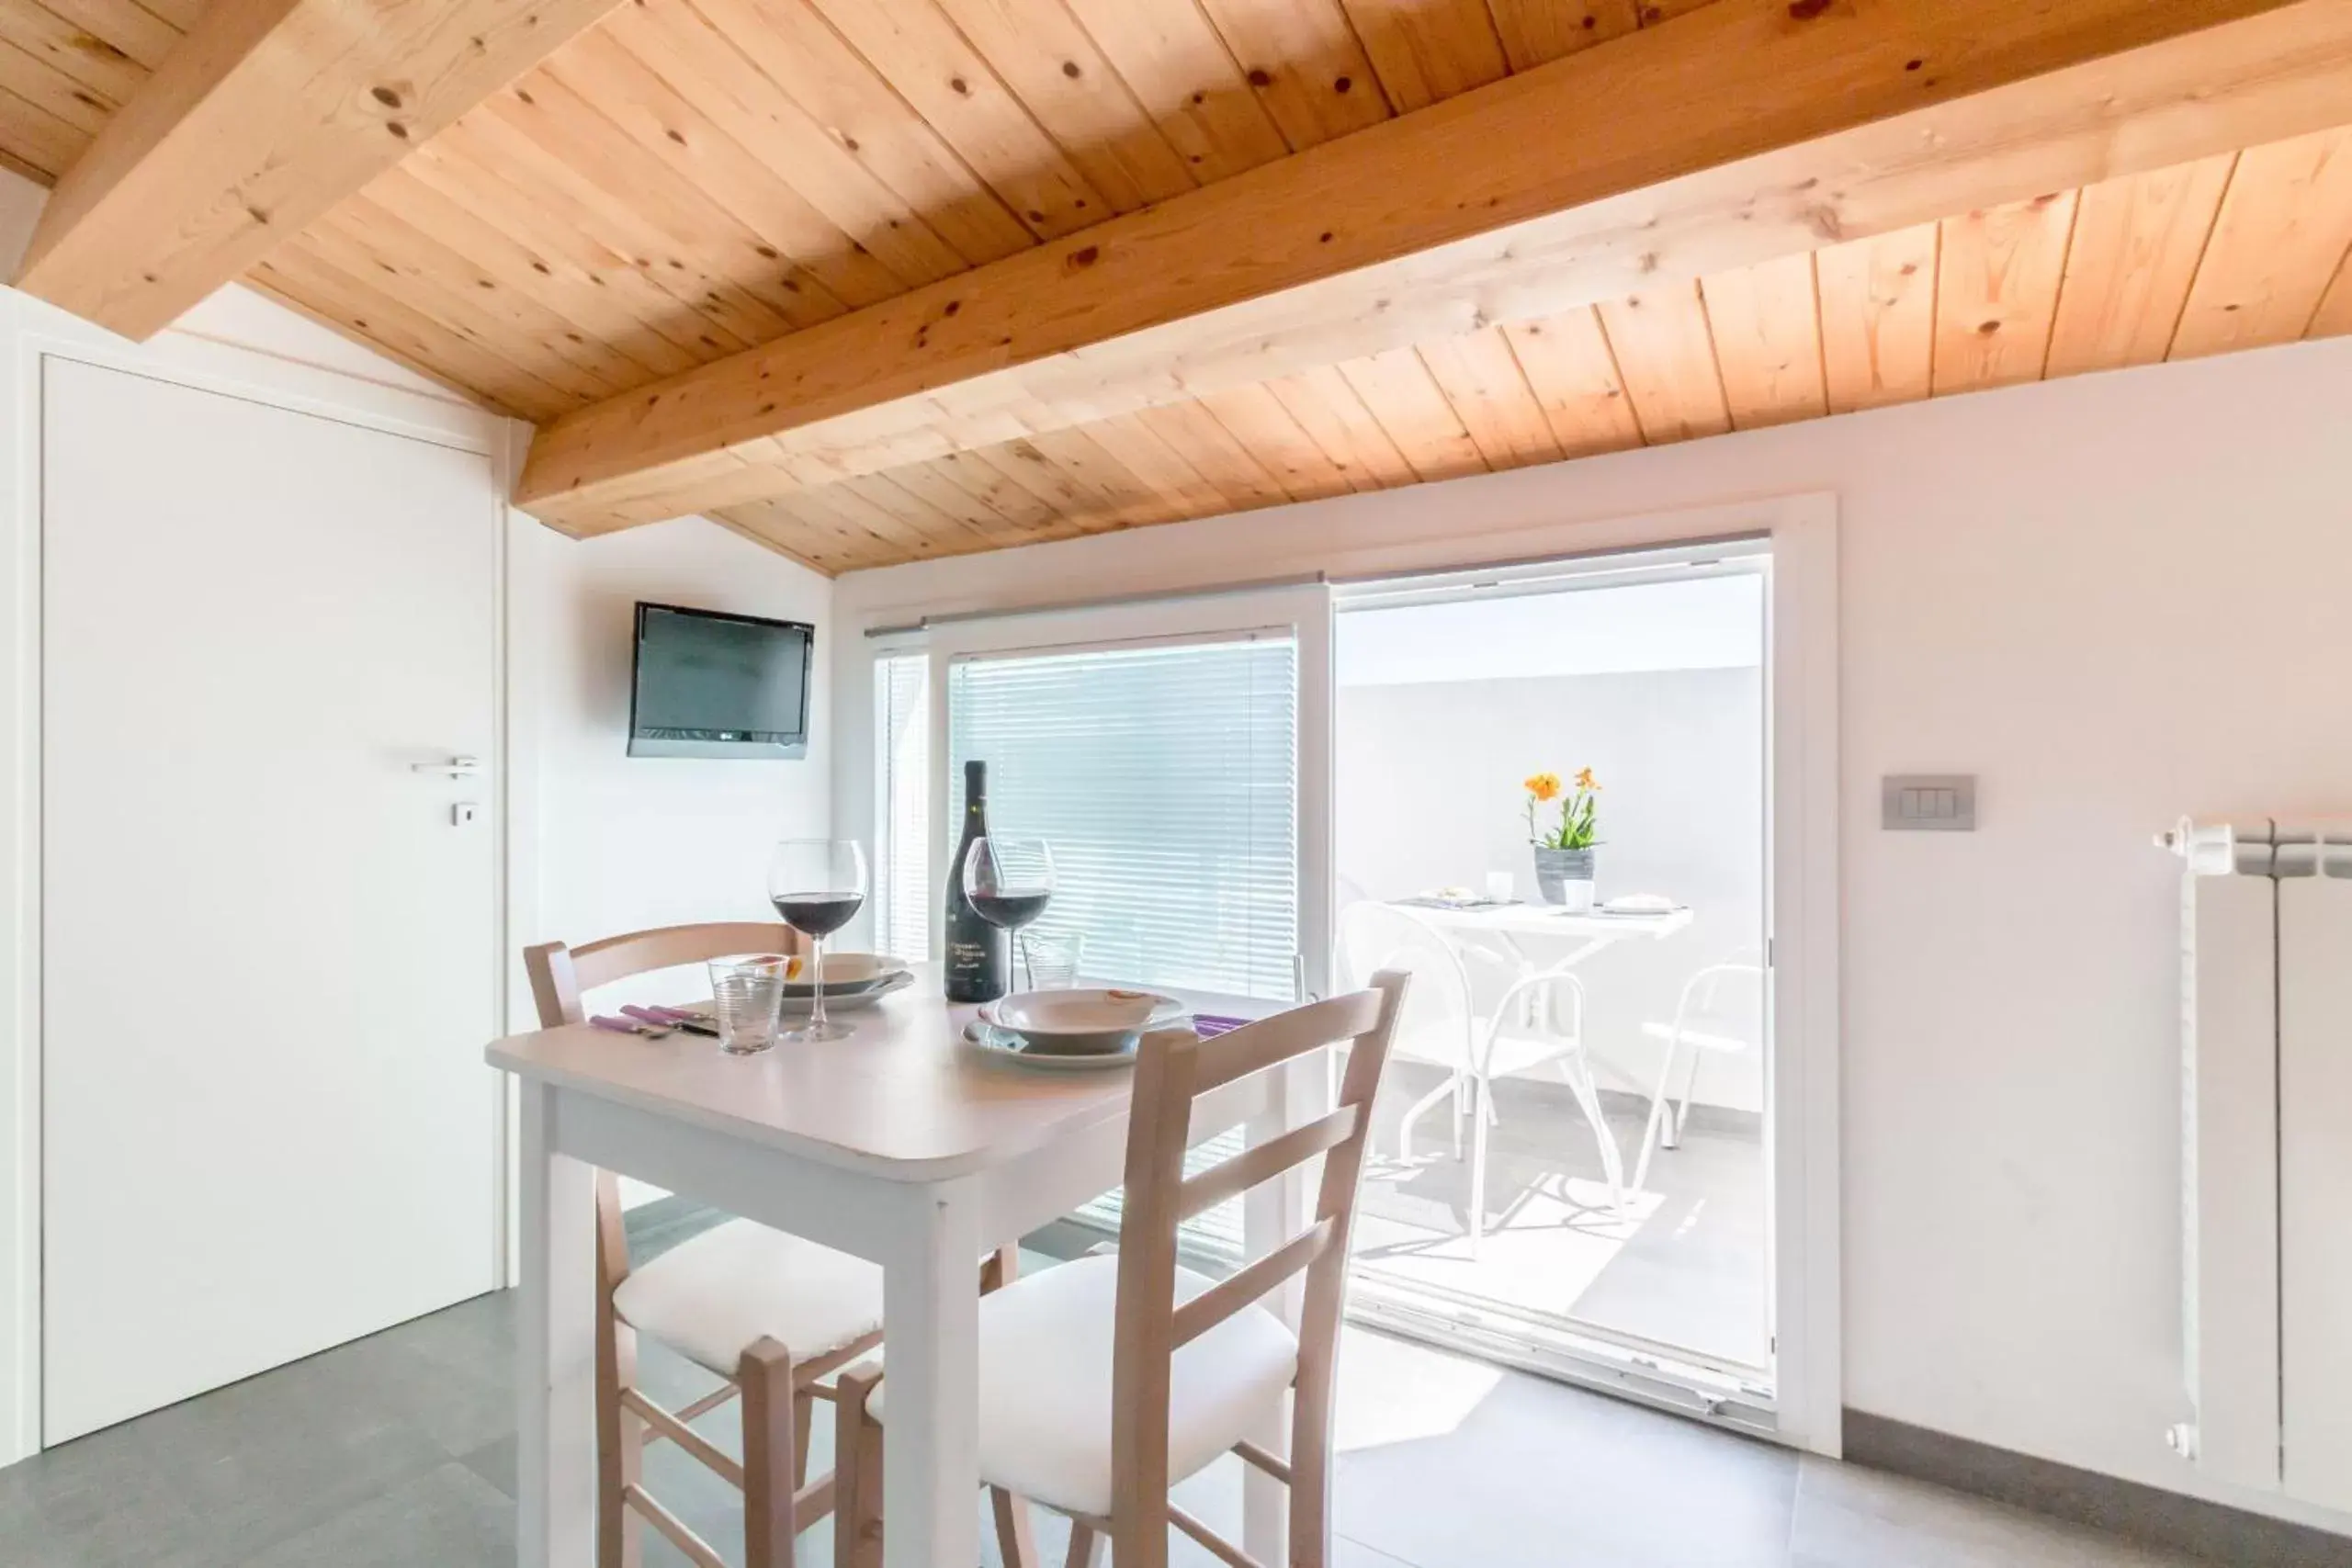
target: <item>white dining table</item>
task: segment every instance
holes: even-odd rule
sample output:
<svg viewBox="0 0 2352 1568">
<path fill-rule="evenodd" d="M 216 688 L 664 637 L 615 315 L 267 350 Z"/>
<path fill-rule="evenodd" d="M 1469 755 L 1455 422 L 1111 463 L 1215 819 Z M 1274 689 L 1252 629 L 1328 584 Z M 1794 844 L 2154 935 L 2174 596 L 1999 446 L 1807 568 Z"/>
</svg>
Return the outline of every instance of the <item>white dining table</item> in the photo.
<svg viewBox="0 0 2352 1568">
<path fill-rule="evenodd" d="M 972 1010 L 945 1003 L 932 968 L 915 985 L 867 1010 L 838 1013 L 857 1028 L 843 1040 L 729 1057 L 707 1037 L 681 1033 L 656 1040 L 576 1025 L 509 1036 L 487 1047 L 489 1064 L 514 1075 L 520 1097 L 519 1292 L 522 1325 L 518 1554 L 523 1568 L 585 1568 L 594 1561 L 594 1171 L 609 1169 L 876 1262 L 885 1271 L 885 1343 L 894 1417 L 884 1431 L 886 1568 L 969 1568 L 978 1562 L 977 1359 L 979 1260 L 1121 1182 L 1132 1072 L 1046 1073 L 988 1057 L 961 1038 Z M 1311 1054 L 1283 1068 L 1235 1082 L 1202 1101 L 1192 1133 L 1196 1143 L 1238 1125 L 1256 1143 L 1315 1114 L 1326 1093 L 1324 1066 Z M 1307 1194 L 1303 1175 L 1257 1188 L 1244 1205 L 1244 1251 L 1257 1257 L 1305 1224 Z M 1266 1563 L 1282 1559 L 1286 1511 L 1281 1485 L 1251 1470 L 1246 1481 L 1244 1549 Z M 1296 1321 L 1295 1288 L 1267 1302 Z"/>
</svg>

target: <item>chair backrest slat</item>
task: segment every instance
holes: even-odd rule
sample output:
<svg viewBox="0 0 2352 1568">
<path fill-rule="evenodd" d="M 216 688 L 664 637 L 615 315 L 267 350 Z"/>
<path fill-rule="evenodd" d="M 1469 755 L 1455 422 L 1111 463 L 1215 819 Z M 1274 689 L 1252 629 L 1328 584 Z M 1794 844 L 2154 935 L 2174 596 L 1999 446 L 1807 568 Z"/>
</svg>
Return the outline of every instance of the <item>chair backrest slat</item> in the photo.
<svg viewBox="0 0 2352 1568">
<path fill-rule="evenodd" d="M 1332 1220 L 1320 1219 L 1283 1245 L 1173 1311 L 1171 1346 L 1179 1348 L 1242 1309 L 1260 1301 L 1291 1277 L 1309 1267 L 1328 1250 L 1335 1228 Z"/>
<path fill-rule="evenodd" d="M 737 954 L 762 953 L 796 954 L 806 951 L 806 940 L 790 927 L 777 922 L 718 922 L 654 929 L 601 940 L 572 950 L 571 956 L 583 991 L 641 973 Z"/>
<path fill-rule="evenodd" d="M 654 929 L 611 937 L 573 949 L 559 942 L 527 948 L 524 957 L 542 1029 L 585 1021 L 582 993 L 636 975 L 740 953 L 761 953 L 797 954 L 806 951 L 806 940 L 790 927 L 780 923 L 723 922 Z"/>
<path fill-rule="evenodd" d="M 1374 1026 L 1382 1010 L 1382 994 L 1376 987 L 1310 1003 L 1250 1023 L 1203 1043 L 1198 1048 L 1199 1068 L 1193 1092 L 1199 1095 L 1312 1051 L 1368 1033 Z"/>
<path fill-rule="evenodd" d="M 1209 1209 L 1233 1199 L 1352 1137 L 1363 1115 L 1363 1107 L 1345 1104 L 1330 1113 L 1267 1142 L 1250 1147 L 1184 1180 L 1179 1210 L 1180 1221 L 1188 1221 Z"/>
<path fill-rule="evenodd" d="M 1119 1256 L 1114 1354 L 1114 1542 L 1121 1568 L 1167 1568 L 1170 1394 L 1176 1349 L 1302 1275 L 1305 1279 L 1290 1450 L 1294 1457 L 1293 1562 L 1320 1563 L 1320 1548 L 1301 1555 L 1298 1542 L 1323 1540 L 1329 1511 L 1329 1454 L 1331 1412 L 1328 1393 L 1339 1325 L 1356 1188 L 1371 1123 L 1371 1107 L 1408 984 L 1405 975 L 1384 971 L 1369 989 L 1289 1010 L 1205 1042 L 1174 1032 L 1148 1034 L 1138 1053 L 1132 1097 Z M 1321 1049 L 1349 1046 L 1350 1061 L 1334 1111 L 1268 1139 L 1188 1181 L 1182 1166 L 1202 1095 Z M 1322 1179 L 1310 1224 L 1229 1277 L 1180 1306 L 1174 1302 L 1179 1225 L 1187 1218 L 1319 1156 L 1324 1156 Z"/>
</svg>

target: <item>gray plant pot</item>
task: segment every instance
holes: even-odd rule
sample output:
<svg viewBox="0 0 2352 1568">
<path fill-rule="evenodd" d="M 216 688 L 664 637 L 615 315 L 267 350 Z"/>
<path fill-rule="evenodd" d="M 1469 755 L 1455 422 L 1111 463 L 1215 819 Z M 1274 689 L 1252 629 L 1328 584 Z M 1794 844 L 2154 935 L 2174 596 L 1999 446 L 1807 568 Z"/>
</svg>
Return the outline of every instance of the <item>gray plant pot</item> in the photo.
<svg viewBox="0 0 2352 1568">
<path fill-rule="evenodd" d="M 1589 902 L 1589 886 L 1594 880 L 1595 852 L 1593 849 L 1568 850 L 1537 847 L 1532 850 L 1539 896 L 1544 903 L 1564 906 L 1571 901 L 1566 884 L 1579 882 L 1587 885 L 1585 901 Z"/>
</svg>

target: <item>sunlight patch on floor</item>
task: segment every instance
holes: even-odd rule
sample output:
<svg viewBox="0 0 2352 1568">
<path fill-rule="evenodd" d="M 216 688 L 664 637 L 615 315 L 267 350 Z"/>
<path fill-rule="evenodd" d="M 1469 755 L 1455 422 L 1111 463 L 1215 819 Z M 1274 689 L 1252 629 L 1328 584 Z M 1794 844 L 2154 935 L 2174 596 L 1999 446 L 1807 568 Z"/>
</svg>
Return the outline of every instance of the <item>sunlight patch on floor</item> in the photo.
<svg viewBox="0 0 2352 1568">
<path fill-rule="evenodd" d="M 1339 1452 L 1367 1450 L 1453 1434 L 1507 1375 L 1501 1368 L 1391 1337 L 1351 1327 L 1342 1332 L 1336 1417 L 1336 1442 Z"/>
<path fill-rule="evenodd" d="M 1604 1182 L 1561 1176 L 1513 1195 L 1508 1211 L 1495 1218 L 1474 1255 L 1466 1235 L 1408 1226 L 1394 1221 L 1365 1226 L 1356 1266 L 1366 1272 L 1560 1316 L 1572 1315 L 1577 1303 L 1657 1211 L 1665 1199 L 1657 1192 L 1628 1195 L 1624 1218 L 1611 1209 Z"/>
</svg>

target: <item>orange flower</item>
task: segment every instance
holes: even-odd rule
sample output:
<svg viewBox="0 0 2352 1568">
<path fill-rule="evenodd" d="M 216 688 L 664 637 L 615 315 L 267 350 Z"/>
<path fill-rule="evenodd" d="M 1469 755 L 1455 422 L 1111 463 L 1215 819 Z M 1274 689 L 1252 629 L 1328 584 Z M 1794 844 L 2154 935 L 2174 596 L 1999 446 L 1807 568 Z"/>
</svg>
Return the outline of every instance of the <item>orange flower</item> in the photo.
<svg viewBox="0 0 2352 1568">
<path fill-rule="evenodd" d="M 1523 781 L 1525 789 L 1533 799 L 1540 802 L 1547 802 L 1555 798 L 1561 792 L 1561 781 L 1556 774 L 1546 772 L 1534 774 Z"/>
<path fill-rule="evenodd" d="M 1578 771 L 1575 776 L 1575 784 L 1580 791 L 1597 791 L 1601 788 L 1589 766 Z"/>
</svg>

